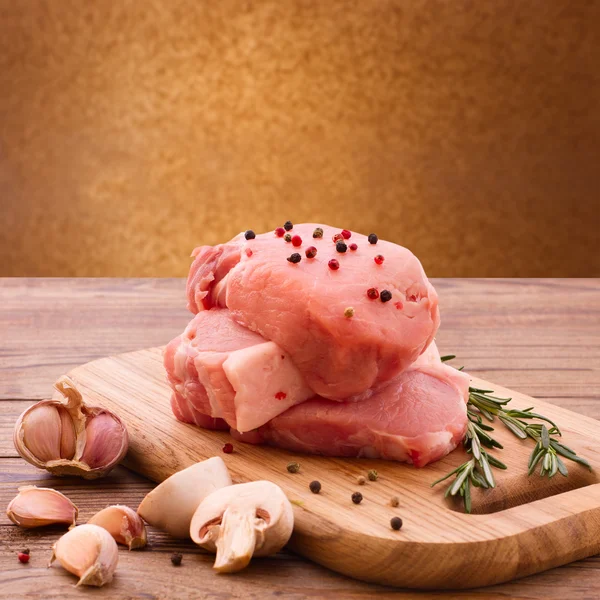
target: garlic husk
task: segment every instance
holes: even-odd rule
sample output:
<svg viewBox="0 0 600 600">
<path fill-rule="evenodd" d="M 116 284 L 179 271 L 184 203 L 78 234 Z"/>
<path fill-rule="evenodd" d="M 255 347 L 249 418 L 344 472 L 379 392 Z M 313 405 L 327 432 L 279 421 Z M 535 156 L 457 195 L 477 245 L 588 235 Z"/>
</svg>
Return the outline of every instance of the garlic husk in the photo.
<svg viewBox="0 0 600 600">
<path fill-rule="evenodd" d="M 106 529 L 92 524 L 84 524 L 74 528 L 60 538 L 53 546 L 53 551 L 49 566 L 56 560 L 60 561 L 61 566 L 71 573 L 79 577 L 78 585 L 101 586 L 111 581 L 118 562 L 118 548 L 116 542 Z"/>
<path fill-rule="evenodd" d="M 86 406 L 81 395 L 77 390 L 72 380 L 65 376 L 58 380 L 54 387 L 63 395 L 63 400 L 43 400 L 25 410 L 16 422 L 14 433 L 14 444 L 19 454 L 30 463 L 39 468 L 43 468 L 56 475 L 76 475 L 88 479 L 92 479 L 104 476 L 124 458 L 128 447 L 128 434 L 125 426 L 118 416 L 104 409 Z"/>
<path fill-rule="evenodd" d="M 116 542 L 127 546 L 130 550 L 144 547 L 147 542 L 147 534 L 145 525 L 142 519 L 135 511 L 128 507 L 123 505 L 114 505 L 106 508 L 98 512 L 87 522 L 104 528 L 112 535 Z"/>
<path fill-rule="evenodd" d="M 6 511 L 8 518 L 14 523 L 25 528 L 32 528 L 56 524 L 64 524 L 74 528 L 78 514 L 78 509 L 68 498 L 61 493 L 51 488 L 39 488 L 35 486 L 25 486 L 18 489 L 19 493 L 9 504 Z"/>
</svg>

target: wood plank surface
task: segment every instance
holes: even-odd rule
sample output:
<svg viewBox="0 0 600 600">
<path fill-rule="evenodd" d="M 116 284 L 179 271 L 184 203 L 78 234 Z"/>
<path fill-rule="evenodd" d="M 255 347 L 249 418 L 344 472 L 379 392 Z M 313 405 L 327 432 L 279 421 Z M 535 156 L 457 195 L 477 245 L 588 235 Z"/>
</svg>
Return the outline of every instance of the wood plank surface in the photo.
<svg viewBox="0 0 600 600">
<path fill-rule="evenodd" d="M 21 483 L 50 484 L 70 495 L 86 517 L 109 503 L 120 502 L 135 506 L 152 484 L 120 468 L 107 479 L 96 483 L 54 479 L 19 460 L 10 445 L 11 421 L 30 400 L 51 396 L 53 380 L 74 366 L 99 357 L 163 343 L 181 331 L 189 317 L 185 309 L 183 280 L 0 279 L 0 399 L 0 499 L 5 504 Z M 442 353 L 455 353 L 473 374 L 596 418 L 600 418 L 600 280 L 447 280 L 433 280 L 441 300 L 442 324 L 437 340 Z M 208 558 L 191 546 L 185 547 L 182 571 L 171 567 L 168 557 L 178 543 L 151 531 L 152 550 L 139 553 L 122 551 L 118 577 L 110 588 L 94 591 L 97 596 L 115 598 L 312 598 L 425 597 L 464 598 L 592 598 L 600 585 L 600 557 L 591 558 L 508 584 L 460 593 L 404 592 L 358 582 L 336 574 L 288 553 L 255 562 L 247 572 L 231 577 L 213 576 Z M 0 598 L 63 598 L 81 596 L 86 592 L 70 587 L 73 579 L 57 568 L 45 570 L 49 548 L 60 532 L 23 533 L 2 515 L 0 519 Z M 18 563 L 14 553 L 25 544 L 33 550 L 31 564 L 24 566 Z"/>
</svg>

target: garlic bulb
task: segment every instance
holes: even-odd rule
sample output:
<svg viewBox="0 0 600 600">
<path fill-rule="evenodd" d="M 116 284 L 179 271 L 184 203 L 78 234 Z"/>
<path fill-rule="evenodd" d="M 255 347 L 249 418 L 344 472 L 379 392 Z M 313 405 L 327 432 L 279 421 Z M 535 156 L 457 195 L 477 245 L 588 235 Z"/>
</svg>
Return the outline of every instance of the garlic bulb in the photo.
<svg viewBox="0 0 600 600">
<path fill-rule="evenodd" d="M 128 546 L 130 550 L 143 547 L 147 544 L 147 534 L 145 525 L 141 517 L 129 507 L 122 505 L 114 505 L 106 508 L 94 515 L 87 523 L 94 524 L 104 528 L 112 535 L 116 542 Z"/>
<path fill-rule="evenodd" d="M 76 475 L 90 479 L 104 476 L 123 459 L 128 447 L 128 435 L 125 425 L 116 415 L 105 409 L 86 406 L 81 395 L 69 378 L 64 376 L 54 386 L 63 396 L 63 400 L 44 400 L 26 409 L 16 422 L 14 433 L 15 448 L 24 459 L 38 468 L 43 468 L 56 475 Z"/>
<path fill-rule="evenodd" d="M 74 528 L 60 538 L 53 546 L 53 551 L 49 566 L 56 560 L 67 570 L 80 578 L 77 585 L 101 586 L 111 581 L 118 562 L 118 551 L 117 544 L 108 531 L 101 527 L 91 524 L 85 524 Z"/>
<path fill-rule="evenodd" d="M 9 519 L 14 523 L 25 528 L 31 528 L 54 524 L 64 524 L 74 527 L 78 513 L 77 507 L 63 494 L 51 488 L 39 488 L 35 486 L 25 486 L 18 489 L 19 493 L 8 505 L 6 513 Z"/>
</svg>

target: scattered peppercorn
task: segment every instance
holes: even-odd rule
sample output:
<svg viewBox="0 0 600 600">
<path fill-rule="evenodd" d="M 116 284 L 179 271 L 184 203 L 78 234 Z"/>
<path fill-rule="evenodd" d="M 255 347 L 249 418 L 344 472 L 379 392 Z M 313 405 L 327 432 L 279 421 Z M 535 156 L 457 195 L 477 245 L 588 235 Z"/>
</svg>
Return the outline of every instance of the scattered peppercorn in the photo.
<svg viewBox="0 0 600 600">
<path fill-rule="evenodd" d="M 309 485 L 309 487 L 312 493 L 317 494 L 321 491 L 321 483 L 318 481 L 312 481 Z"/>
<path fill-rule="evenodd" d="M 340 253 L 345 253 L 347 250 L 347 245 L 342 241 L 338 241 L 336 244 L 336 251 Z"/>
<path fill-rule="evenodd" d="M 295 264 L 300 262 L 301 260 L 301 255 L 298 253 L 292 253 L 287 259 L 289 262 Z"/>
<path fill-rule="evenodd" d="M 376 255 L 374 258 L 374 262 L 378 265 L 380 265 L 384 262 L 384 258 L 383 255 Z"/>
<path fill-rule="evenodd" d="M 402 519 L 398 517 L 393 517 L 390 521 L 391 528 L 396 531 L 400 530 L 403 524 Z"/>
<path fill-rule="evenodd" d="M 313 258 L 317 255 L 317 251 L 316 247 L 312 246 L 311 246 L 306 249 L 305 254 L 307 258 Z"/>
<path fill-rule="evenodd" d="M 30 559 L 30 555 L 29 552 L 19 552 L 17 555 L 19 562 L 24 563 L 22 564 L 28 563 Z"/>
<path fill-rule="evenodd" d="M 297 247 L 301 246 L 302 242 L 302 240 L 300 236 L 298 235 L 294 235 L 292 238 L 291 243 L 292 241 L 293 246 Z"/>
<path fill-rule="evenodd" d="M 173 553 L 171 556 L 171 561 L 174 566 L 180 566 L 182 562 L 183 557 L 181 553 Z"/>
<path fill-rule="evenodd" d="M 285 242 L 291 242 L 292 238 L 291 234 L 288 233 L 284 235 L 284 238 Z"/>
<path fill-rule="evenodd" d="M 332 270 L 338 270 L 340 265 L 339 266 L 339 262 L 335 259 L 331 259 L 328 263 L 329 268 Z"/>
<path fill-rule="evenodd" d="M 275 229 L 275 233 L 277 237 L 282 237 L 285 235 L 285 231 L 283 227 L 279 227 Z"/>
<path fill-rule="evenodd" d="M 352 307 L 347 307 L 344 312 L 344 316 L 347 318 L 351 318 L 354 316 L 355 312 L 354 308 Z"/>
<path fill-rule="evenodd" d="M 378 473 L 376 470 L 372 469 L 373 470 L 369 470 L 368 475 L 368 479 L 371 481 L 377 481 L 378 477 Z"/>
<path fill-rule="evenodd" d="M 293 225 L 291 221 L 289 221 L 289 220 L 285 222 L 283 228 L 287 231 L 289 231 L 293 229 Z"/>
<path fill-rule="evenodd" d="M 343 237 L 341 233 L 336 233 L 332 238 L 333 242 L 336 243 L 339 241 L 343 241 L 344 238 Z"/>
<path fill-rule="evenodd" d="M 360 504 L 362 502 L 363 498 L 362 494 L 359 492 L 354 492 L 352 495 L 352 502 L 356 504 Z"/>
<path fill-rule="evenodd" d="M 369 233 L 368 240 L 371 245 L 377 244 L 378 240 L 378 236 L 376 234 L 372 233 L 370 235 Z"/>
<path fill-rule="evenodd" d="M 397 309 L 402 311 L 403 305 L 401 301 L 399 301 L 395 303 L 396 310 Z"/>
<path fill-rule="evenodd" d="M 26 548 L 22 550 L 22 553 L 29 555 L 30 553 L 30 549 L 28 548 Z"/>
<path fill-rule="evenodd" d="M 356 243 L 353 243 L 349 245 L 349 249 L 352 251 L 356 251 L 358 247 Z"/>
<path fill-rule="evenodd" d="M 380 295 L 380 298 L 381 302 L 387 302 L 392 299 L 392 294 L 391 292 L 387 290 L 383 290 Z"/>
<path fill-rule="evenodd" d="M 366 478 L 362 475 L 358 477 L 357 480 L 358 485 L 365 485 L 366 481 Z"/>
<path fill-rule="evenodd" d="M 300 469 L 300 467 L 299 463 L 295 462 L 289 462 L 287 466 L 287 471 L 291 473 L 298 473 Z"/>
<path fill-rule="evenodd" d="M 344 239 L 348 239 L 351 237 L 351 233 L 349 230 L 343 229 L 345 230 L 342 230 L 341 234 Z"/>
<path fill-rule="evenodd" d="M 398 507 L 400 502 L 398 496 L 393 496 L 390 501 L 390 505 L 393 507 Z"/>
<path fill-rule="evenodd" d="M 233 451 L 233 446 L 231 443 L 227 443 L 223 446 L 222 451 L 227 454 L 231 454 Z"/>
<path fill-rule="evenodd" d="M 313 232 L 313 238 L 322 238 L 324 233 L 322 228 L 315 228 L 315 230 Z"/>
<path fill-rule="evenodd" d="M 256 235 L 254 231 L 251 230 L 247 230 L 244 235 L 246 240 L 255 239 Z"/>
<path fill-rule="evenodd" d="M 379 296 L 379 291 L 375 288 L 371 288 L 367 290 L 367 297 L 373 300 L 377 299 Z"/>
<path fill-rule="evenodd" d="M 246 248 L 245 252 L 248 257 L 251 257 L 253 254 L 252 250 L 250 248 Z"/>
</svg>

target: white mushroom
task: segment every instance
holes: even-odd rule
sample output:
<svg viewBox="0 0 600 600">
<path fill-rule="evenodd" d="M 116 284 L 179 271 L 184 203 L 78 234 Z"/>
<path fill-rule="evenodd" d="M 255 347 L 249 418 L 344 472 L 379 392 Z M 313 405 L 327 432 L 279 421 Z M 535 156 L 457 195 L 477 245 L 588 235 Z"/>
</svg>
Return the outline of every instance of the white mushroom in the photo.
<svg viewBox="0 0 600 600">
<path fill-rule="evenodd" d="M 291 504 L 279 486 L 269 481 L 256 481 L 223 488 L 212 493 L 200 504 L 191 521 L 190 536 L 195 543 L 212 552 L 216 552 L 215 570 L 222 573 L 239 571 L 248 565 L 252 556 L 266 556 L 277 552 L 288 542 L 293 529 L 293 512 Z"/>
<path fill-rule="evenodd" d="M 201 502 L 210 494 L 216 490 L 233 484 L 226 466 L 221 457 L 214 457 L 195 464 L 174 474 L 159 485 L 146 496 L 137 509 L 137 513 L 148 523 L 178 538 L 189 538 L 190 532 L 190 523 L 193 515 Z"/>
</svg>

